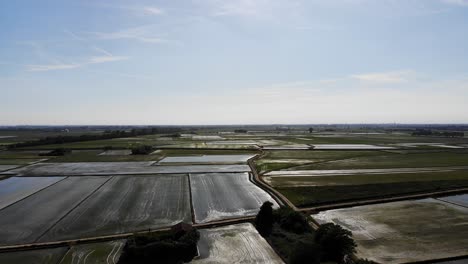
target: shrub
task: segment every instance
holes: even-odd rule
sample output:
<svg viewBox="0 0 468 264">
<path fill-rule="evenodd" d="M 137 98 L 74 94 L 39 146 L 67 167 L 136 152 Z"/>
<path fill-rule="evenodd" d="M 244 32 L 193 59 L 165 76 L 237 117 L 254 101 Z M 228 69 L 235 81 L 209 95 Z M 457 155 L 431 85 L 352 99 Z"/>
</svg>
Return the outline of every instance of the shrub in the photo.
<svg viewBox="0 0 468 264">
<path fill-rule="evenodd" d="M 264 202 L 260 208 L 260 210 L 255 219 L 255 225 L 257 229 L 262 236 L 267 237 L 271 234 L 273 226 L 274 219 L 273 216 L 273 207 L 272 209 L 273 204 L 271 202 L 267 201 L 265 202 Z"/>
<path fill-rule="evenodd" d="M 58 148 L 46 153 L 40 153 L 39 156 L 63 156 L 72 152 L 70 149 L 62 148 Z"/>
<path fill-rule="evenodd" d="M 132 155 L 147 155 L 153 152 L 153 147 L 151 146 L 146 145 L 142 145 L 140 146 L 139 146 L 132 148 Z"/>
<path fill-rule="evenodd" d="M 328 223 L 320 226 L 317 230 L 315 235 L 315 239 L 316 243 L 320 244 L 322 251 L 322 261 L 329 261 L 342 262 L 345 256 L 353 254 L 357 245 L 356 244 L 352 237 L 352 233 L 348 230 L 344 229 L 339 225 L 332 223 Z"/>
</svg>

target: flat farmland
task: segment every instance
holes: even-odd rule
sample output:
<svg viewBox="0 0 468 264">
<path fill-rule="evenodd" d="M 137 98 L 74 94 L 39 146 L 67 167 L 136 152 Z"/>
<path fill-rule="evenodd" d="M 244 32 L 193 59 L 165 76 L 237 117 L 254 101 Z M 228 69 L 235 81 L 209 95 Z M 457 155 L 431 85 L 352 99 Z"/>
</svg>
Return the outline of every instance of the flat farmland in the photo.
<svg viewBox="0 0 468 264">
<path fill-rule="evenodd" d="M 264 238 L 260 236 L 252 224 L 240 224 L 216 228 L 200 230 L 200 239 L 198 246 L 200 254 L 199 258 L 190 262 L 196 264 L 213 263 L 269 263 L 278 264 L 283 262 L 270 246 Z"/>
<path fill-rule="evenodd" d="M 205 165 L 171 166 L 153 165 L 155 161 L 150 161 L 148 162 L 84 162 L 62 163 L 40 163 L 18 169 L 12 170 L 11 173 L 15 173 L 20 176 L 24 175 L 29 176 L 54 176 L 58 175 L 75 176 L 98 175 L 124 175 L 147 174 L 167 174 L 190 173 L 219 172 L 243 172 L 250 171 L 250 166 L 242 164 L 224 165 Z"/>
<path fill-rule="evenodd" d="M 440 181 L 461 180 L 466 180 L 468 183 L 468 170 L 456 170 L 454 171 L 446 170 L 440 171 L 423 171 L 419 172 L 397 173 L 369 174 L 351 174 L 339 175 L 313 176 L 266 176 L 262 177 L 264 181 L 274 187 L 286 187 L 321 186 L 331 186 L 356 185 L 373 184 L 388 183 L 411 182 Z"/>
<path fill-rule="evenodd" d="M 178 156 L 168 157 L 164 158 L 157 163 L 162 164 L 169 164 L 180 163 L 184 164 L 188 163 L 193 164 L 214 164 L 218 163 L 225 164 L 231 164 L 246 163 L 248 159 L 252 158 L 255 155 L 202 155 L 200 156 Z"/>
<path fill-rule="evenodd" d="M 20 251 L 12 252 L 0 253 L 0 263 L 5 264 L 57 264 L 62 258 L 67 251 L 67 247 L 59 247 L 61 248 L 43 249 Z"/>
<path fill-rule="evenodd" d="M 43 190 L 0 211 L 0 245 L 31 243 L 35 241 L 59 220 L 88 196 L 108 180 L 110 177 L 69 177 L 48 188 Z"/>
<path fill-rule="evenodd" d="M 103 186 L 49 230 L 39 241 L 43 242 L 48 241 L 63 240 L 131 232 L 151 229 L 173 225 L 181 221 L 191 222 L 191 213 L 188 180 L 187 175 L 177 175 L 165 176 L 158 175 L 154 176 L 115 176 Z"/>
<path fill-rule="evenodd" d="M 10 177 L 10 178 L 0 181 L 0 209 L 1 209 L 20 200 L 57 182 L 65 178 L 66 177 Z"/>
<path fill-rule="evenodd" d="M 382 263 L 394 263 L 411 262 L 460 256 L 468 254 L 468 235 L 468 208 L 433 199 L 418 200 L 388 203 L 325 211 L 313 216 L 319 223 L 334 222 L 353 232 L 354 237 L 358 245 L 358 257 L 367 258 Z"/>
<path fill-rule="evenodd" d="M 451 166 L 459 166 L 468 165 L 468 151 L 464 150 L 450 150 L 452 151 L 425 152 L 388 153 L 382 152 L 377 155 L 353 157 L 347 159 L 331 160 L 331 161 L 295 167 L 294 170 L 304 170 L 353 169 L 369 169 L 373 168 L 377 169 L 382 168 L 413 168 L 428 167 Z"/>
<path fill-rule="evenodd" d="M 18 167 L 18 165 L 0 165 L 0 172 L 10 170 Z"/>
<path fill-rule="evenodd" d="M 463 195 L 445 196 L 447 197 L 437 198 L 440 200 L 451 203 L 455 204 L 468 208 L 468 194 L 461 194 Z"/>
<path fill-rule="evenodd" d="M 67 252 L 60 262 L 59 264 L 97 264 L 101 263 L 112 264 L 117 264 L 126 241 L 124 240 L 117 240 L 115 241 L 97 243 L 85 244 L 72 246 Z"/>
<path fill-rule="evenodd" d="M 59 163 L 40 163 L 18 169 L 19 170 L 10 171 L 19 175 L 37 176 L 35 175 L 44 176 L 65 175 L 69 176 L 84 175 L 114 175 L 124 173 L 128 173 L 129 174 L 137 172 L 143 172 L 151 170 L 151 165 L 153 161 L 147 162 L 81 162 Z"/>
<path fill-rule="evenodd" d="M 277 209 L 278 206 L 270 195 L 257 186 L 250 182 L 248 173 L 209 173 L 207 174 L 190 174 L 191 183 L 192 199 L 195 215 L 195 221 L 198 223 L 204 223 L 217 220 L 245 216 L 251 216 L 256 214 L 264 201 L 272 201 Z"/>
</svg>

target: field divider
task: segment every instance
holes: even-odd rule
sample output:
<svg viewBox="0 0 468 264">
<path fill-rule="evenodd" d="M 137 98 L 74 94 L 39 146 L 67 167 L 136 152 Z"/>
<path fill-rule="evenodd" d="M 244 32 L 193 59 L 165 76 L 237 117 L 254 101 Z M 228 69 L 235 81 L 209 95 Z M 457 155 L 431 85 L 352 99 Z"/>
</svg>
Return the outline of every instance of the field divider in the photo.
<svg viewBox="0 0 468 264">
<path fill-rule="evenodd" d="M 195 214 L 194 210 L 192 194 L 191 185 L 191 173 L 189 173 L 187 174 L 189 189 L 189 198 L 191 211 L 191 215 L 192 223 L 195 224 Z"/>
<path fill-rule="evenodd" d="M 48 228 L 38 237 L 33 241 L 36 242 L 40 239 L 48 232 L 54 227 L 67 216 L 74 210 L 100 189 L 107 183 L 112 179 L 115 177 L 113 176 L 108 176 L 110 177 L 106 180 L 93 191 L 83 199 L 79 202 L 73 207 L 65 214 L 61 217 L 52 225 Z"/>
<path fill-rule="evenodd" d="M 251 182 L 272 196 L 273 200 L 274 199 L 281 204 L 279 205 L 286 205 L 290 207 L 296 211 L 298 210 L 296 206 L 292 203 L 283 195 L 274 189 L 262 180 L 259 175 L 255 168 L 255 166 L 254 161 L 260 157 L 265 153 L 263 151 L 262 154 L 253 157 L 247 161 L 248 164 L 251 169 L 251 173 L 253 176 L 251 180 Z"/>
<path fill-rule="evenodd" d="M 454 194 L 462 194 L 468 192 L 468 188 L 464 187 L 465 188 L 461 188 L 432 192 L 427 192 L 415 194 L 404 195 L 382 198 L 377 198 L 362 200 L 352 201 L 348 202 L 334 203 L 326 205 L 321 205 L 313 207 L 299 208 L 298 210 L 303 212 L 312 213 L 312 214 L 321 211 L 351 207 L 367 205 L 383 203 L 394 202 L 408 200 L 427 198 L 433 198 L 437 196 L 440 196 Z"/>
<path fill-rule="evenodd" d="M 64 246 L 70 247 L 75 245 L 82 244 L 98 242 L 111 241 L 121 239 L 126 239 L 134 235 L 139 234 L 150 234 L 162 232 L 171 230 L 171 226 L 167 226 L 147 231 L 148 230 L 130 232 L 118 234 L 107 235 L 94 237 L 82 238 L 58 241 L 46 242 L 37 242 L 25 244 L 11 245 L 4 246 L 0 246 L 0 252 L 24 251 L 27 250 L 49 248 L 54 248 Z M 238 224 L 241 223 L 252 223 L 256 216 L 246 216 L 244 217 L 239 217 L 227 219 L 213 221 L 205 223 L 193 224 L 193 227 L 203 229 Z"/>
<path fill-rule="evenodd" d="M 454 202 L 443 200 L 439 198 L 435 198 L 436 200 L 446 203 L 457 206 L 461 207 L 466 208 L 468 209 L 468 206 L 467 206 Z"/>
<path fill-rule="evenodd" d="M 0 209 L 0 211 L 5 209 L 11 206 L 32 196 L 33 195 L 38 193 L 61 182 L 65 180 L 70 177 L 66 176 L 64 178 L 56 182 L 49 185 L 34 192 L 16 201 Z M 62 176 L 46 176 L 49 177 L 64 177 Z"/>
</svg>

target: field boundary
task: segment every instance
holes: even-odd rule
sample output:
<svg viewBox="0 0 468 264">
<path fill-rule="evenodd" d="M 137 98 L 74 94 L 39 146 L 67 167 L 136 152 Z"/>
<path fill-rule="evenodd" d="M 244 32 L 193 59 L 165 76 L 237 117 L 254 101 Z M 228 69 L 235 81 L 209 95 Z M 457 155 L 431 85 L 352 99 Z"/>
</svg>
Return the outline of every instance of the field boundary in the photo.
<svg viewBox="0 0 468 264">
<path fill-rule="evenodd" d="M 35 194 L 36 194 L 52 186 L 57 184 L 62 181 L 66 180 L 69 177 L 67 176 L 55 176 L 58 177 L 64 177 L 64 178 L 56 182 L 49 185 L 34 192 L 16 201 L 0 209 L 0 211 L 5 209 L 9 207 L 14 205 L 15 204 L 28 198 Z M 10 178 L 12 177 L 7 177 Z M 6 179 L 1 179 L 4 180 Z"/>
<path fill-rule="evenodd" d="M 0 253 L 3 252 L 22 251 L 36 249 L 49 248 L 53 248 L 62 246 L 66 246 L 68 247 L 79 244 L 84 244 L 88 243 L 110 241 L 120 239 L 125 239 L 132 236 L 136 234 L 148 234 L 162 232 L 171 230 L 171 226 L 168 226 L 150 230 L 138 231 L 109 235 L 101 236 L 75 239 L 58 241 L 46 242 L 39 242 L 24 244 L 12 245 L 4 246 L 0 246 Z M 206 223 L 194 224 L 193 227 L 200 229 L 204 229 L 223 226 L 232 225 L 242 223 L 251 223 L 255 218 L 255 216 L 245 216 L 247 217 L 229 218 L 231 219 L 218 220 Z"/>
<path fill-rule="evenodd" d="M 367 205 L 392 202 L 408 200 L 427 198 L 430 198 L 452 194 L 462 194 L 468 192 L 468 188 L 464 187 L 465 188 L 460 188 L 440 191 L 432 192 L 428 192 L 415 194 L 395 196 L 391 197 L 383 198 L 378 198 L 338 203 L 334 203 L 326 205 L 321 205 L 313 207 L 299 208 L 299 211 L 305 212 L 313 214 L 317 212 L 334 209 L 346 208 L 350 207 Z"/>
<path fill-rule="evenodd" d="M 33 241 L 37 242 L 40 239 L 48 232 L 66 217 L 73 211 L 83 203 L 90 197 L 94 194 L 113 178 L 113 176 L 111 176 L 106 180 L 88 195 L 73 207 L 65 214 L 56 221 L 55 222 L 55 223 L 48 228 L 39 236 Z"/>
<path fill-rule="evenodd" d="M 265 154 L 264 153 L 263 151 L 261 155 L 257 155 L 248 160 L 247 162 L 251 170 L 252 176 L 253 174 L 252 182 L 272 196 L 275 200 L 280 201 L 281 205 L 286 205 L 293 209 L 297 211 L 297 207 L 292 203 L 283 195 L 274 189 L 262 180 L 255 168 L 254 160 L 255 160 Z"/>
</svg>

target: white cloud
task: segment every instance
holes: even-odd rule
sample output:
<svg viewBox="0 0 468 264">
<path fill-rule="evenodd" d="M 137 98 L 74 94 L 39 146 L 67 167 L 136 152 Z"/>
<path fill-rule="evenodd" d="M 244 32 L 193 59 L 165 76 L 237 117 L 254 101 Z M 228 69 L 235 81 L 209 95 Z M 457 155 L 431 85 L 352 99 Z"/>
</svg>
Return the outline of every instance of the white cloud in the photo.
<svg viewBox="0 0 468 264">
<path fill-rule="evenodd" d="M 98 64 L 102 63 L 120 61 L 129 59 L 129 57 L 119 56 L 96 56 L 89 58 L 84 61 L 80 63 L 75 63 L 65 64 L 61 63 L 45 64 L 39 65 L 41 64 L 36 64 L 26 65 L 27 70 L 29 71 L 36 72 L 44 71 L 65 70 L 79 68 L 87 65 L 94 64 Z"/>
<path fill-rule="evenodd" d="M 42 71 L 61 70 L 72 69 L 77 68 L 83 66 L 80 64 L 45 64 L 43 65 L 26 65 L 28 71 Z"/>
<path fill-rule="evenodd" d="M 164 13 L 165 12 L 161 9 L 156 7 L 146 6 L 148 7 L 143 7 L 142 9 L 145 14 L 150 15 L 160 15 Z"/>
<path fill-rule="evenodd" d="M 360 81 L 368 82 L 381 83 L 396 83 L 407 82 L 408 78 L 411 73 L 411 71 L 392 71 L 390 72 L 378 72 L 374 73 L 356 74 L 349 76 L 352 78 L 356 79 Z"/>
<path fill-rule="evenodd" d="M 125 29 L 119 31 L 111 32 L 89 32 L 100 39 L 114 40 L 123 39 L 128 39 L 148 43 L 158 44 L 162 43 L 175 42 L 175 41 L 170 40 L 156 36 L 151 33 L 150 26 L 140 26 L 142 27 L 137 27 Z"/>
<path fill-rule="evenodd" d="M 112 62 L 125 60 L 129 59 L 129 57 L 121 56 L 94 56 L 96 57 L 91 57 L 86 64 L 95 64 L 108 62 Z"/>
<path fill-rule="evenodd" d="M 468 0 L 443 0 L 441 1 L 447 4 L 457 5 L 462 6 L 468 6 Z"/>
</svg>

